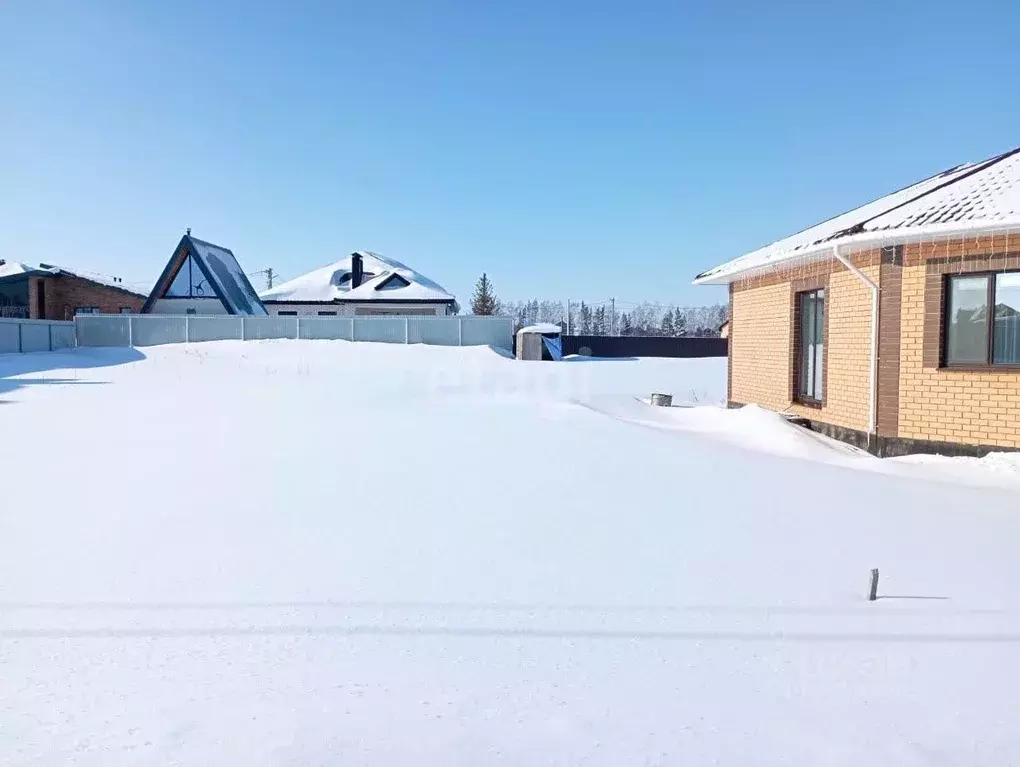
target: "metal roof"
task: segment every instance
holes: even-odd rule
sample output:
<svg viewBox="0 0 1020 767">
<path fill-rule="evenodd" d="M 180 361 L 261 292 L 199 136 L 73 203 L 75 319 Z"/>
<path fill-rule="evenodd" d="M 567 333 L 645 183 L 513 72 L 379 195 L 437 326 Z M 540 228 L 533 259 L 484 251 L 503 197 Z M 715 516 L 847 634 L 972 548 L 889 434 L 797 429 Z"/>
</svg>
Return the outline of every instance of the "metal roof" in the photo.
<svg viewBox="0 0 1020 767">
<path fill-rule="evenodd" d="M 1020 147 L 977 163 L 959 165 L 785 238 L 700 274 L 694 280 L 696 284 L 727 284 L 749 273 L 760 273 L 781 264 L 829 249 L 829 244 L 862 239 L 877 242 L 883 240 L 883 233 L 893 236 L 944 236 L 999 224 L 1020 225 Z"/>
</svg>

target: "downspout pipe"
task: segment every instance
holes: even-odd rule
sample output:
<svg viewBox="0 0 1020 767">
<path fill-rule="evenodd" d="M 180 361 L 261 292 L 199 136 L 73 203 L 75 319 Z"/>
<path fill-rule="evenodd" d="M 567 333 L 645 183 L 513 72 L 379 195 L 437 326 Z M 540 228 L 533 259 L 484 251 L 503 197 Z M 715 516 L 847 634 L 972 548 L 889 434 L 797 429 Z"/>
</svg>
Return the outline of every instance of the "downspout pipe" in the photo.
<svg viewBox="0 0 1020 767">
<path fill-rule="evenodd" d="M 839 245 L 833 245 L 832 250 L 833 256 L 870 289 L 872 297 L 870 367 L 869 424 L 869 434 L 873 438 L 877 437 L 877 390 L 878 368 L 879 326 L 879 286 L 852 263 L 849 258 L 841 254 Z"/>
</svg>

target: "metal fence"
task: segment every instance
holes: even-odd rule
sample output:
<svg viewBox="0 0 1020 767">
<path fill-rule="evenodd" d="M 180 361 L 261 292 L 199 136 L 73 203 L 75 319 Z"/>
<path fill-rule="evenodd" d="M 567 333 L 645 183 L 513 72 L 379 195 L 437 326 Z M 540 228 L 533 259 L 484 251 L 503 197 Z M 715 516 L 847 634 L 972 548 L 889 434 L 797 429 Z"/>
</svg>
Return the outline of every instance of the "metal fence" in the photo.
<svg viewBox="0 0 1020 767">
<path fill-rule="evenodd" d="M 255 340 L 278 339 L 369 341 L 376 342 L 457 346 L 486 345 L 510 350 L 513 342 L 512 320 L 507 317 L 430 317 L 426 316 L 386 317 L 302 317 L 280 316 L 255 317 L 180 315 L 80 315 L 75 319 L 78 346 L 138 346 L 219 340 Z"/>
<path fill-rule="evenodd" d="M 720 338 L 688 337 L 565 335 L 564 335 L 562 335 L 562 350 L 564 355 L 573 354 L 600 357 L 668 357 L 678 358 L 723 357 L 727 356 L 728 339 Z"/>
<path fill-rule="evenodd" d="M 74 322 L 4 318 L 0 318 L 0 353 L 39 352 L 75 347 L 76 338 Z"/>
</svg>

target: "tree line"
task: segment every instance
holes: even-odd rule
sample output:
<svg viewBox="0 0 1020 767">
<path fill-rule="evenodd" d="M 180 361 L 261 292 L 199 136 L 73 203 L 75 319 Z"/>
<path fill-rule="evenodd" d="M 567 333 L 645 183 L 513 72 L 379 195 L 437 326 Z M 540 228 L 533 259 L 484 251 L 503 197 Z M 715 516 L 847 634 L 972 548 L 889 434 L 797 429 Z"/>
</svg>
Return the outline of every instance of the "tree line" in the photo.
<svg viewBox="0 0 1020 767">
<path fill-rule="evenodd" d="M 620 301 L 617 307 L 611 302 L 588 303 L 584 301 L 570 302 L 569 309 L 566 302 L 534 299 L 523 301 L 499 301 L 490 281 L 484 273 L 476 285 L 471 306 L 472 314 L 509 316 L 514 319 L 515 330 L 536 323 L 558 324 L 564 332 L 580 335 L 666 336 L 677 337 L 718 337 L 721 325 L 728 319 L 729 309 L 727 304 L 687 307 L 669 306 L 648 302 L 634 304 Z"/>
</svg>

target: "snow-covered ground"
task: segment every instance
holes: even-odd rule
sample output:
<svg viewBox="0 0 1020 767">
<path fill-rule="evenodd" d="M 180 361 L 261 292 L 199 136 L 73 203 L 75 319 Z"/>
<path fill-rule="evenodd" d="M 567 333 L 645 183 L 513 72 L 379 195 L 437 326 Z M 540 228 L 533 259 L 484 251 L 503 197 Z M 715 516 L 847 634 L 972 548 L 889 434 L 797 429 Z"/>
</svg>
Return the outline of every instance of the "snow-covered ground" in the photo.
<svg viewBox="0 0 1020 767">
<path fill-rule="evenodd" d="M 1000 765 L 1020 762 L 1020 556 L 1020 499 L 1016 464 L 1008 459 L 879 461 L 798 429 L 761 410 L 721 410 L 725 360 L 514 362 L 485 349 L 284 341 L 206 344 L 0 357 L 0 753 L 4 764 L 696 765 Z M 657 410 L 639 401 L 656 390 L 691 406 Z M 881 600 L 865 601 L 869 568 L 882 568 Z"/>
</svg>

